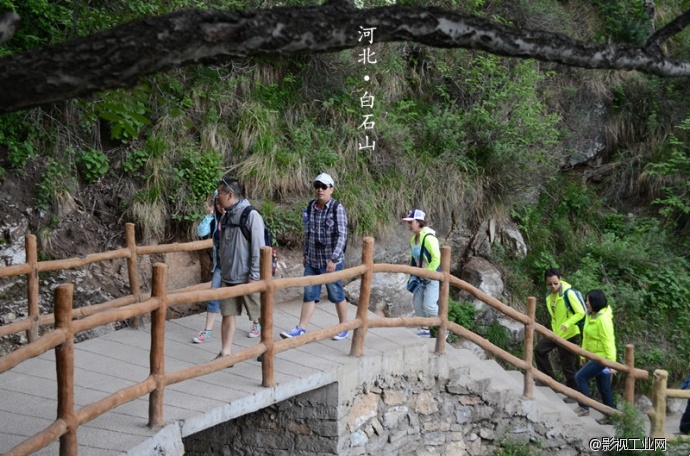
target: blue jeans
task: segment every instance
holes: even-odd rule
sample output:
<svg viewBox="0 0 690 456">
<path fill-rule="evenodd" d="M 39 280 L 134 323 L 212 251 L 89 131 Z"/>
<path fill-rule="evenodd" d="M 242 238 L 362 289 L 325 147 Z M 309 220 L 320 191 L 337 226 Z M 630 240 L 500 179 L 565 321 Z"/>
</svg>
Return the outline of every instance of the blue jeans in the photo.
<svg viewBox="0 0 690 456">
<path fill-rule="evenodd" d="M 686 404 L 686 408 L 683 415 L 682 415 L 679 427 L 680 431 L 686 434 L 690 433 L 690 399 L 689 399 Z"/>
<path fill-rule="evenodd" d="M 603 403 L 610 407 L 615 408 L 611 385 L 611 375 L 610 371 L 604 372 L 605 367 L 595 362 L 590 360 L 575 374 L 575 378 L 579 391 L 583 394 L 589 397 L 589 379 L 596 378 L 597 387 L 601 395 Z M 583 408 L 588 410 L 589 406 L 578 404 Z"/>
<path fill-rule="evenodd" d="M 211 289 L 221 288 L 221 269 L 218 265 L 213 272 L 211 284 Z M 207 302 L 207 312 L 212 313 L 220 313 L 220 304 L 219 300 L 212 300 Z"/>
<path fill-rule="evenodd" d="M 438 316 L 438 309 L 439 289 L 440 285 L 439 281 L 425 279 L 413 295 L 413 303 L 415 315 L 419 317 L 433 317 Z"/>
<path fill-rule="evenodd" d="M 343 301 L 345 297 L 341 281 L 337 281 L 326 284 L 329 302 L 330 301 L 337 304 Z M 313 301 L 320 302 L 321 286 L 319 283 L 318 285 L 308 286 L 304 288 L 304 295 L 303 302 L 309 302 Z M 306 263 L 303 276 L 313 276 L 327 273 L 326 272 L 326 268 L 314 268 L 308 263 Z M 335 271 L 339 271 L 343 269 L 344 261 L 343 261 L 336 265 Z"/>
</svg>

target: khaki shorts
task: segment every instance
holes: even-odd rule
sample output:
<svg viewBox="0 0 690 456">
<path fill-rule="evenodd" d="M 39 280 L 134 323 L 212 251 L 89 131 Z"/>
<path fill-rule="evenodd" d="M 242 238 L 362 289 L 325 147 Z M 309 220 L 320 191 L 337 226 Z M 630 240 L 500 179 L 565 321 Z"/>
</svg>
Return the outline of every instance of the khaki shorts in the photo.
<svg viewBox="0 0 690 456">
<path fill-rule="evenodd" d="M 254 321 L 260 318 L 260 293 L 257 292 L 247 295 L 229 298 L 220 300 L 220 310 L 222 316 L 238 316 L 242 314 L 242 307 L 245 307 L 250 320 Z M 237 285 L 223 282 L 222 287 L 229 287 Z"/>
</svg>

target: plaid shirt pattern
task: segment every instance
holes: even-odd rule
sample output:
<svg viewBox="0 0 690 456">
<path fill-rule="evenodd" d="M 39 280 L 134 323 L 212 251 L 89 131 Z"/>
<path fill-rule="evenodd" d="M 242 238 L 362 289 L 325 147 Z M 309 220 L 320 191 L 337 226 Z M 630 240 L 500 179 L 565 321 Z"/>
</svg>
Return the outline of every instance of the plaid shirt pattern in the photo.
<svg viewBox="0 0 690 456">
<path fill-rule="evenodd" d="M 309 218 L 304 253 L 306 260 L 312 267 L 319 268 L 325 268 L 329 259 L 338 264 L 344 260 L 344 250 L 347 238 L 347 218 L 343 204 L 338 204 L 337 210 L 332 210 L 332 205 L 336 203 L 332 197 L 323 209 L 318 209 L 315 203 Z"/>
</svg>

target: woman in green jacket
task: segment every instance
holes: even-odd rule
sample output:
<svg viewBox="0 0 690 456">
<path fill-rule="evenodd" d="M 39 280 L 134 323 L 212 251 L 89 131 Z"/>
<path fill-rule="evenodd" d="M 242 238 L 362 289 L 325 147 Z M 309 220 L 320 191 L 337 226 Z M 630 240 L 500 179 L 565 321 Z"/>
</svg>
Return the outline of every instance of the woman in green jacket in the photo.
<svg viewBox="0 0 690 456">
<path fill-rule="evenodd" d="M 426 214 L 418 209 L 412 209 L 402 220 L 408 223 L 409 230 L 413 233 L 410 243 L 411 256 L 410 265 L 435 271 L 439 270 L 440 262 L 440 253 L 439 242 L 435 235 L 435 231 L 427 226 Z M 435 280 L 422 279 L 422 283 L 414 293 L 413 304 L 416 316 L 423 317 L 436 317 L 438 314 L 439 282 Z M 422 327 L 416 334 L 421 337 L 430 337 L 430 328 Z"/>
<path fill-rule="evenodd" d="M 605 359 L 616 361 L 616 350 L 612 309 L 608 304 L 604 293 L 600 290 L 591 290 L 586 297 L 586 304 L 588 312 L 583 331 L 583 341 L 582 348 Z M 614 371 L 590 359 L 575 375 L 576 382 L 579 390 L 584 395 L 589 396 L 589 379 L 595 378 L 603 403 L 610 407 L 615 408 L 611 385 L 611 376 Z M 580 405 L 575 411 L 578 416 L 584 416 L 589 415 L 589 407 L 583 404 Z"/>
</svg>

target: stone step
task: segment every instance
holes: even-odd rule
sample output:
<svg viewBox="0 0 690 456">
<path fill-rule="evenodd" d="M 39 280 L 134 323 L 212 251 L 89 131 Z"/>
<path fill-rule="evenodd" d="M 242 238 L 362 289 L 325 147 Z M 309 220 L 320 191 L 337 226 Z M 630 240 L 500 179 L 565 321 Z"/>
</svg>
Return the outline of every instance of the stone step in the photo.
<svg viewBox="0 0 690 456">
<path fill-rule="evenodd" d="M 586 448 L 591 438 L 611 437 L 615 434 L 612 426 L 601 426 L 594 420 L 604 416 L 592 409 L 589 417 L 579 417 L 573 412 L 578 404 L 567 404 L 563 401 L 564 395 L 555 392 L 549 387 L 534 387 L 534 400 L 529 400 L 522 397 L 524 378 L 523 372 L 516 370 L 505 370 L 494 360 L 482 360 L 469 350 L 455 348 L 449 345 L 447 349 L 448 356 L 454 358 L 457 362 L 450 362 L 452 375 L 448 388 L 467 394 L 477 394 L 490 404 L 500 404 L 503 409 L 511 413 L 525 416 L 532 422 L 532 426 L 542 426 L 548 430 L 548 442 L 543 442 L 546 447 L 557 446 L 574 435 L 581 436 L 582 446 Z"/>
<path fill-rule="evenodd" d="M 596 419 L 602 418 L 603 414 L 593 409 L 590 409 L 590 415 L 585 417 L 580 417 L 573 413 L 579 404 L 567 404 L 563 402 L 564 394 L 557 393 L 550 388 L 544 386 L 534 388 L 534 406 L 540 418 L 548 417 L 549 422 L 555 420 L 568 432 L 579 432 L 583 437 L 588 439 L 600 437 L 611 437 L 615 434 L 613 426 L 603 426 L 597 423 Z M 506 371 L 509 376 L 522 384 L 524 377 L 521 371 Z"/>
</svg>

